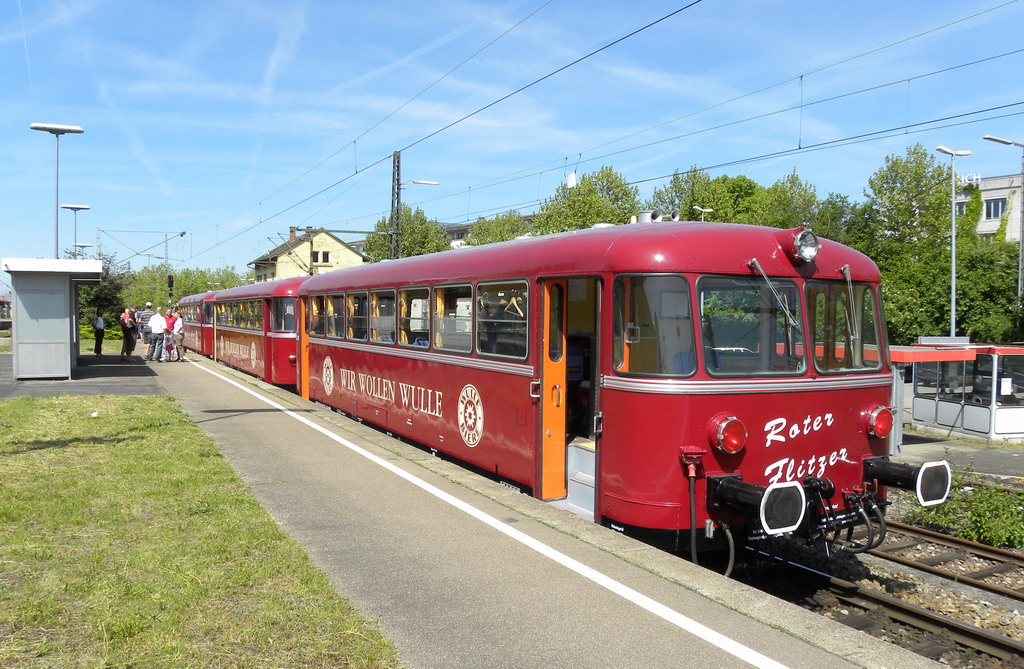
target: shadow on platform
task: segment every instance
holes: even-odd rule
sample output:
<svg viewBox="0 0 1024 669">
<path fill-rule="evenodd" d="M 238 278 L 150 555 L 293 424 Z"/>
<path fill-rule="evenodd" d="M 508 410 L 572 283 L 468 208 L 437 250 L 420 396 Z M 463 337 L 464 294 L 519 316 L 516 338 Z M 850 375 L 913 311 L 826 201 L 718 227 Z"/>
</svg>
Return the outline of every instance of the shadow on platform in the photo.
<svg viewBox="0 0 1024 669">
<path fill-rule="evenodd" d="M 92 354 L 79 355 L 76 367 L 72 372 L 72 379 L 33 379 L 13 380 L 13 356 L 7 352 L 0 354 L 0 399 L 26 396 L 85 395 L 111 394 L 116 395 L 146 395 L 165 394 L 158 383 L 156 371 L 141 356 L 132 356 L 128 361 L 121 361 L 118 354 L 97 356 Z"/>
</svg>

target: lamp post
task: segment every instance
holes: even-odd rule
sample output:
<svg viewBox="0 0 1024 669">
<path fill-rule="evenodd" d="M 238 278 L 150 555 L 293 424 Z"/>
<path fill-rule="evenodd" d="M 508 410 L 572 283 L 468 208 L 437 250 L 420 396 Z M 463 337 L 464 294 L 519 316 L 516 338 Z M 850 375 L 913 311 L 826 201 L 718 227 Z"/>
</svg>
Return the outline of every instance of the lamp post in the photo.
<svg viewBox="0 0 1024 669">
<path fill-rule="evenodd" d="M 55 202 L 54 225 L 54 258 L 59 258 L 59 222 L 58 218 L 59 208 L 58 204 L 59 200 L 59 139 L 62 134 L 79 134 L 84 132 L 82 128 L 78 126 L 65 125 L 41 123 L 31 123 L 30 129 L 52 133 L 55 138 L 56 149 L 55 170 Z"/>
<path fill-rule="evenodd" d="M 59 207 L 74 211 L 74 227 L 73 246 L 78 246 L 77 237 L 77 212 L 84 210 L 88 210 L 91 208 L 87 205 L 75 204 L 63 204 Z M 91 244 L 87 245 L 91 247 Z"/>
<path fill-rule="evenodd" d="M 93 246 L 91 243 L 74 243 L 73 246 L 76 250 L 73 255 L 77 258 L 83 253 L 85 249 L 90 248 Z"/>
<path fill-rule="evenodd" d="M 711 213 L 715 210 L 711 208 L 704 208 L 694 205 L 693 209 L 701 212 L 701 222 L 704 222 L 704 218 L 706 213 Z"/>
<path fill-rule="evenodd" d="M 401 257 L 401 236 L 400 219 L 402 211 L 401 200 L 401 191 L 406 183 L 411 183 L 423 185 L 439 185 L 438 181 L 424 180 L 413 180 L 401 182 L 401 157 L 399 151 L 394 151 L 393 157 L 392 205 L 389 238 L 389 259 L 396 259 Z"/>
<path fill-rule="evenodd" d="M 1024 248 L 1024 199 L 1024 155 L 1024 143 L 1022 143 L 989 135 L 984 135 L 983 139 L 1005 145 L 1014 146 L 1022 149 L 1021 164 L 1021 181 L 1017 199 L 1017 206 L 1019 214 L 1018 241 L 1018 262 L 1017 295 L 1018 309 L 1021 302 L 1022 294 L 1022 287 L 1024 287 L 1024 256 L 1021 249 Z"/>
<path fill-rule="evenodd" d="M 953 150 L 943 146 L 938 146 L 935 151 L 951 156 L 951 278 L 950 301 L 951 305 L 950 320 L 950 337 L 956 337 L 956 328 L 956 176 L 955 163 L 956 157 L 972 155 L 970 150 Z"/>
</svg>

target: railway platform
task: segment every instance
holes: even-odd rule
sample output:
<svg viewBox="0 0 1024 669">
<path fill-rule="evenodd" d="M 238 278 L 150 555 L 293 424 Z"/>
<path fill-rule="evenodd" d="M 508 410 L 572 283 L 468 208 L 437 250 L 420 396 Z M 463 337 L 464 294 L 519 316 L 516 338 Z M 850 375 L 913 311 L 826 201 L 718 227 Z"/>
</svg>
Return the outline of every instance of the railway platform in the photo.
<svg viewBox="0 0 1024 669">
<path fill-rule="evenodd" d="M 363 614 L 375 620 L 409 667 L 567 667 L 571 666 L 716 667 L 931 667 L 935 663 L 761 593 L 514 491 L 277 388 L 203 359 L 184 365 L 83 359 L 71 381 L 11 381 L 10 355 L 0 355 L 0 397 L 60 394 L 170 394 L 216 442 L 245 483 L 282 527 L 302 544 L 339 590 Z M 903 456 L 909 460 L 922 444 L 906 443 Z"/>
</svg>

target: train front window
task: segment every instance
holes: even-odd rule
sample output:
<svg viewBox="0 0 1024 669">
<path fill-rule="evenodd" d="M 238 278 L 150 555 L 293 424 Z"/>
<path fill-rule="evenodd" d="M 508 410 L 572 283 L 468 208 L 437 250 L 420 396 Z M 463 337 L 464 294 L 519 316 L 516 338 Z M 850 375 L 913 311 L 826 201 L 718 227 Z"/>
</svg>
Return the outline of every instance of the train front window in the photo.
<svg viewBox="0 0 1024 669">
<path fill-rule="evenodd" d="M 795 283 L 789 280 L 761 278 L 740 278 L 705 276 L 698 281 L 700 317 L 705 365 L 709 374 L 716 376 L 796 375 L 806 371 L 804 336 L 802 328 L 800 292 Z"/>
<path fill-rule="evenodd" d="M 811 346 L 816 370 L 822 372 L 872 371 L 881 369 L 879 338 L 880 325 L 875 306 L 874 294 L 870 285 L 838 282 L 808 281 L 806 291 L 812 340 Z"/>
<path fill-rule="evenodd" d="M 616 370 L 623 373 L 682 376 L 691 375 L 695 370 L 694 340 L 689 285 L 683 277 L 671 275 L 652 276 L 621 276 L 616 279 L 613 289 L 613 363 Z"/>
</svg>

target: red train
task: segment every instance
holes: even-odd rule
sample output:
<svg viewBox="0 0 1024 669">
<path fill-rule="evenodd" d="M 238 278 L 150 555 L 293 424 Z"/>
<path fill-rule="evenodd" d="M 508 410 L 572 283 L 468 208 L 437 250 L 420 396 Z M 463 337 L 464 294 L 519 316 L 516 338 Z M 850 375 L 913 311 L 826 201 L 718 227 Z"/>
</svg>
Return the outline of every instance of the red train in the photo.
<svg viewBox="0 0 1024 669">
<path fill-rule="evenodd" d="M 185 326 L 185 341 L 187 347 L 233 367 L 258 377 L 269 383 L 292 386 L 296 384 L 297 288 L 307 277 L 298 277 L 241 286 L 183 299 L 180 304 L 189 304 L 191 313 L 200 313 L 199 321 L 187 316 Z M 196 309 L 196 303 L 202 303 L 202 309 Z"/>
<path fill-rule="evenodd" d="M 743 225 L 674 222 L 604 227 L 368 265 L 311 277 L 296 285 L 299 315 L 297 388 L 301 395 L 471 464 L 538 497 L 619 529 L 651 529 L 689 537 L 691 552 L 720 545 L 715 529 L 743 528 L 748 541 L 789 533 L 832 544 L 841 533 L 861 524 L 870 528 L 865 542 L 838 542 L 840 549 L 859 551 L 881 542 L 886 485 L 915 490 L 921 504 L 939 504 L 947 497 L 951 476 L 945 461 L 913 467 L 888 461 L 892 382 L 880 313 L 878 268 L 866 255 L 817 237 L 808 229 L 782 230 Z M 215 304 L 261 290 L 254 286 L 216 293 Z M 251 365 L 252 372 L 271 381 L 276 374 Z"/>
</svg>

